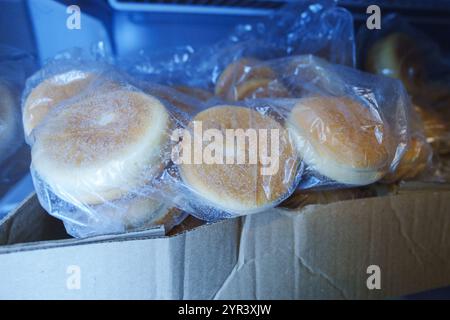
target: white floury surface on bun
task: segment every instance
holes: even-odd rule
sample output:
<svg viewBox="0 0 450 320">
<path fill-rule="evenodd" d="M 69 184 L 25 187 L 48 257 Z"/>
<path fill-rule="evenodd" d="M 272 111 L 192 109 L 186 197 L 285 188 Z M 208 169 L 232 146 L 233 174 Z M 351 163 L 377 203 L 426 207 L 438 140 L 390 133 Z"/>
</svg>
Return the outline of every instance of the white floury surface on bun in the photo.
<svg viewBox="0 0 450 320">
<path fill-rule="evenodd" d="M 98 204 L 118 199 L 127 194 L 129 191 L 143 186 L 162 170 L 161 152 L 169 138 L 169 115 L 164 106 L 158 99 L 142 93 L 122 89 L 100 93 L 64 107 L 53 109 L 42 124 L 35 131 L 36 141 L 32 148 L 32 164 L 42 180 L 46 182 L 60 198 L 75 205 L 86 204 Z"/>
<path fill-rule="evenodd" d="M 54 75 L 40 82 L 37 86 L 33 88 L 24 101 L 22 118 L 25 136 L 28 137 L 34 128 L 42 122 L 46 115 L 50 110 L 61 102 L 78 94 L 90 84 L 94 80 L 96 76 L 94 73 L 77 70 L 71 70 L 66 72 Z"/>
<path fill-rule="evenodd" d="M 271 151 L 271 130 L 276 130 L 280 136 L 277 140 L 278 147 L 274 155 L 278 168 L 273 174 L 263 175 L 261 170 L 263 166 L 261 159 L 260 151 L 261 143 L 255 151 L 247 142 L 245 146 L 235 145 L 234 164 L 227 164 L 225 158 L 221 164 L 195 163 L 188 164 L 184 163 L 180 165 L 180 173 L 184 183 L 206 204 L 229 213 L 240 214 L 247 214 L 259 212 L 276 205 L 290 194 L 295 187 L 299 163 L 299 159 L 294 145 L 289 138 L 287 131 L 278 121 L 268 115 L 264 115 L 249 108 L 231 105 L 219 105 L 202 111 L 195 117 L 194 121 L 201 121 L 203 132 L 209 129 L 219 129 L 225 138 L 227 129 L 243 130 L 254 129 L 258 134 L 258 143 L 265 142 L 259 132 L 260 129 L 267 130 L 268 150 Z M 248 162 L 250 154 L 253 150 L 259 155 L 257 164 Z M 236 160 L 236 153 L 245 154 L 247 161 L 239 165 Z M 193 154 L 197 151 L 191 146 L 187 145 L 183 147 L 192 147 Z M 227 148 L 223 156 L 226 157 Z"/>
</svg>

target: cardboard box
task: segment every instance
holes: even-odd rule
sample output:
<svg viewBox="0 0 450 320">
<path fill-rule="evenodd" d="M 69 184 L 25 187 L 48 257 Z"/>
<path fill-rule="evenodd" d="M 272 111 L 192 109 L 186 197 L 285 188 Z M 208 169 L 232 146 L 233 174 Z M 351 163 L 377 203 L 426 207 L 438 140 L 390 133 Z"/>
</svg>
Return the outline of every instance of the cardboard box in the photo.
<svg viewBox="0 0 450 320">
<path fill-rule="evenodd" d="M 61 223 L 44 213 L 33 195 L 23 205 L 0 223 L 0 298 L 77 299 L 154 299 L 287 299 L 310 298 L 365 299 L 394 297 L 450 285 L 450 190 L 412 191 L 397 195 L 346 201 L 325 205 L 312 205 L 295 212 L 274 209 L 267 212 L 206 225 L 169 237 L 160 236 L 157 229 L 118 236 L 107 236 L 84 239 L 66 239 Z M 380 289 L 368 289 L 368 279 L 371 287 L 380 285 Z"/>
</svg>

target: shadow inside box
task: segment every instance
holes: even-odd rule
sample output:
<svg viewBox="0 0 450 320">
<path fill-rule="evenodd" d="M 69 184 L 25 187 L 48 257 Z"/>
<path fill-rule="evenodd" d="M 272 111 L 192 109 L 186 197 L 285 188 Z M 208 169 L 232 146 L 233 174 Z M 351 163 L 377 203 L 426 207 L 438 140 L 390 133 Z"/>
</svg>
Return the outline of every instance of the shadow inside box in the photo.
<svg viewBox="0 0 450 320">
<path fill-rule="evenodd" d="M 74 238 L 67 233 L 63 222 L 47 213 L 40 205 L 34 193 L 23 202 L 18 211 L 12 212 L 0 221 L 0 245 L 11 245 L 15 244 L 57 240 L 71 239 Z M 205 222 L 192 216 L 187 216 L 183 221 L 168 232 L 166 236 L 174 236 L 188 231 L 203 225 Z"/>
<path fill-rule="evenodd" d="M 3 218 L 0 222 L 0 245 L 10 245 L 22 243 L 28 243 L 41 241 L 58 240 L 68 239 L 71 238 L 66 232 L 64 225 L 62 221 L 46 213 L 46 211 L 41 207 L 37 201 L 29 201 L 34 194 L 24 201 L 20 210 L 25 210 L 26 214 L 17 214 L 17 210 L 12 212 Z"/>
<path fill-rule="evenodd" d="M 15 153 L 6 159 L 1 163 L 0 178 L 0 198 L 8 192 L 12 186 L 20 180 L 29 170 L 31 159 L 30 150 L 29 146 L 23 143 Z"/>
</svg>

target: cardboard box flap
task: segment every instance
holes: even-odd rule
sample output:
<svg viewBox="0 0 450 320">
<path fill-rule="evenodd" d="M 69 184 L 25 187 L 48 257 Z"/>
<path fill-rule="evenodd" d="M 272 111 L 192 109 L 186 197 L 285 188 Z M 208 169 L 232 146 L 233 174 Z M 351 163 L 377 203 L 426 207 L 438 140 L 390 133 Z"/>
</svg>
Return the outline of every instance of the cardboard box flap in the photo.
<svg viewBox="0 0 450 320">
<path fill-rule="evenodd" d="M 310 206 L 298 213 L 290 213 L 274 210 L 263 215 L 249 216 L 244 219 L 239 251 L 239 259 L 237 265 L 215 296 L 216 299 L 251 298 L 335 298 L 339 299 L 392 297 L 438 287 L 450 284 L 450 273 L 442 270 L 450 270 L 450 238 L 448 234 L 450 219 L 450 193 L 434 192 L 355 200 L 321 206 Z M 381 289 L 368 290 L 367 282 L 372 273 L 368 273 L 368 268 L 373 265 L 379 267 L 381 278 Z"/>
<path fill-rule="evenodd" d="M 443 286 L 450 284 L 450 238 L 448 234 L 450 214 L 450 192 L 412 192 L 401 195 L 346 201 L 327 205 L 309 206 L 297 212 L 274 209 L 263 213 L 211 224 L 171 237 L 141 237 L 80 240 L 63 240 L 64 246 L 53 241 L 33 244 L 30 250 L 22 250 L 19 244 L 0 248 L 0 298 L 147 299 L 251 299 L 336 298 L 340 299 L 393 297 Z M 378 266 L 380 273 L 380 289 L 369 289 L 367 283 L 373 272 L 367 272 L 370 266 Z M 80 272 L 80 288 L 71 288 L 72 267 Z"/>
</svg>

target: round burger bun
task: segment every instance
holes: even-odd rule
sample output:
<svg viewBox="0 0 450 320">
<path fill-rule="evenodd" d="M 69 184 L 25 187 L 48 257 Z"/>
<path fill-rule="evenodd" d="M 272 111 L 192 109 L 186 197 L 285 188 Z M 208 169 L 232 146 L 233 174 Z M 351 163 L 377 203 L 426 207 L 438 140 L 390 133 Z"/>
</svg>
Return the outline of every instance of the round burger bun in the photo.
<svg viewBox="0 0 450 320">
<path fill-rule="evenodd" d="M 60 198 L 71 203 L 97 204 L 120 198 L 131 190 L 144 184 L 162 170 L 162 150 L 169 138 L 169 116 L 163 104 L 155 98 L 143 93 L 125 90 L 116 90 L 109 92 L 104 92 L 88 97 L 73 104 L 53 109 L 42 124 L 36 128 L 36 141 L 32 149 L 32 162 L 41 179 L 45 181 Z"/>
<path fill-rule="evenodd" d="M 426 142 L 425 138 L 421 137 L 413 137 L 410 142 L 404 154 L 396 168 L 394 172 L 390 173 L 383 177 L 382 181 L 386 183 L 391 183 L 396 182 L 402 180 L 409 180 L 417 177 L 425 171 L 429 167 L 431 160 L 432 154 L 432 150 L 430 145 Z"/>
<path fill-rule="evenodd" d="M 84 89 L 96 78 L 94 73 L 77 70 L 72 70 L 61 74 L 58 74 L 44 80 L 35 87 L 26 98 L 23 107 L 23 124 L 25 136 L 28 137 L 33 129 L 40 123 L 41 123 L 45 116 L 50 110 L 61 102 L 74 96 L 81 92 Z"/>
<path fill-rule="evenodd" d="M 380 74 L 401 80 L 408 91 L 412 94 L 419 93 L 425 82 L 425 63 L 421 52 L 415 40 L 405 33 L 395 32 L 379 40 L 369 49 L 365 65 L 365 69 L 371 73 Z"/>
<path fill-rule="evenodd" d="M 259 156 L 256 161 L 250 163 L 249 154 L 251 150 L 247 139 L 245 146 L 237 145 L 235 154 L 235 149 L 224 148 L 223 163 L 209 163 L 193 164 L 195 150 L 191 143 L 196 137 L 192 136 L 191 142 L 184 144 L 182 148 L 184 153 L 185 148 L 191 148 L 191 164 L 184 163 L 180 164 L 180 172 L 183 182 L 200 197 L 205 204 L 210 205 L 220 210 L 237 214 L 245 214 L 257 212 L 276 205 L 289 195 L 294 188 L 299 162 L 298 156 L 285 128 L 270 116 L 262 115 L 256 111 L 244 107 L 225 105 L 219 105 L 200 112 L 192 121 L 202 122 L 202 130 L 215 129 L 220 130 L 225 145 L 226 143 L 226 129 L 233 129 L 255 129 L 259 136 L 259 129 L 267 129 L 267 142 L 271 140 L 272 132 L 279 132 L 278 144 L 278 169 L 264 174 L 261 170 L 263 165 Z M 245 154 L 244 164 L 237 164 L 237 154 Z M 227 164 L 226 156 L 230 151 L 233 164 Z M 271 147 L 270 141 L 267 149 L 271 152 Z M 203 148 L 210 143 L 203 142 Z M 254 154 L 258 155 L 259 147 Z M 191 122 L 190 129 L 194 126 Z M 268 167 L 266 162 L 264 168 Z"/>
<path fill-rule="evenodd" d="M 276 74 L 270 67 L 262 65 L 260 60 L 252 58 L 242 58 L 233 62 L 227 66 L 217 80 L 215 88 L 215 94 L 220 97 L 225 98 L 230 95 L 235 85 L 241 82 L 253 79 L 268 79 L 272 80 L 276 79 Z"/>
<path fill-rule="evenodd" d="M 430 143 L 436 153 L 441 154 L 445 154 L 450 152 L 449 142 L 450 136 L 450 125 L 446 121 L 442 119 L 442 115 L 435 112 L 430 108 L 422 107 L 418 105 L 413 105 L 414 109 L 418 114 L 423 125 L 423 129 L 428 143 Z"/>
<path fill-rule="evenodd" d="M 354 185 L 365 185 L 376 181 L 384 176 L 391 160 L 390 147 L 391 140 L 388 128 L 366 108 L 358 102 L 346 97 L 325 97 L 302 98 L 292 109 L 287 124 L 296 144 L 298 151 L 307 165 L 321 174 L 340 183 Z"/>
</svg>

